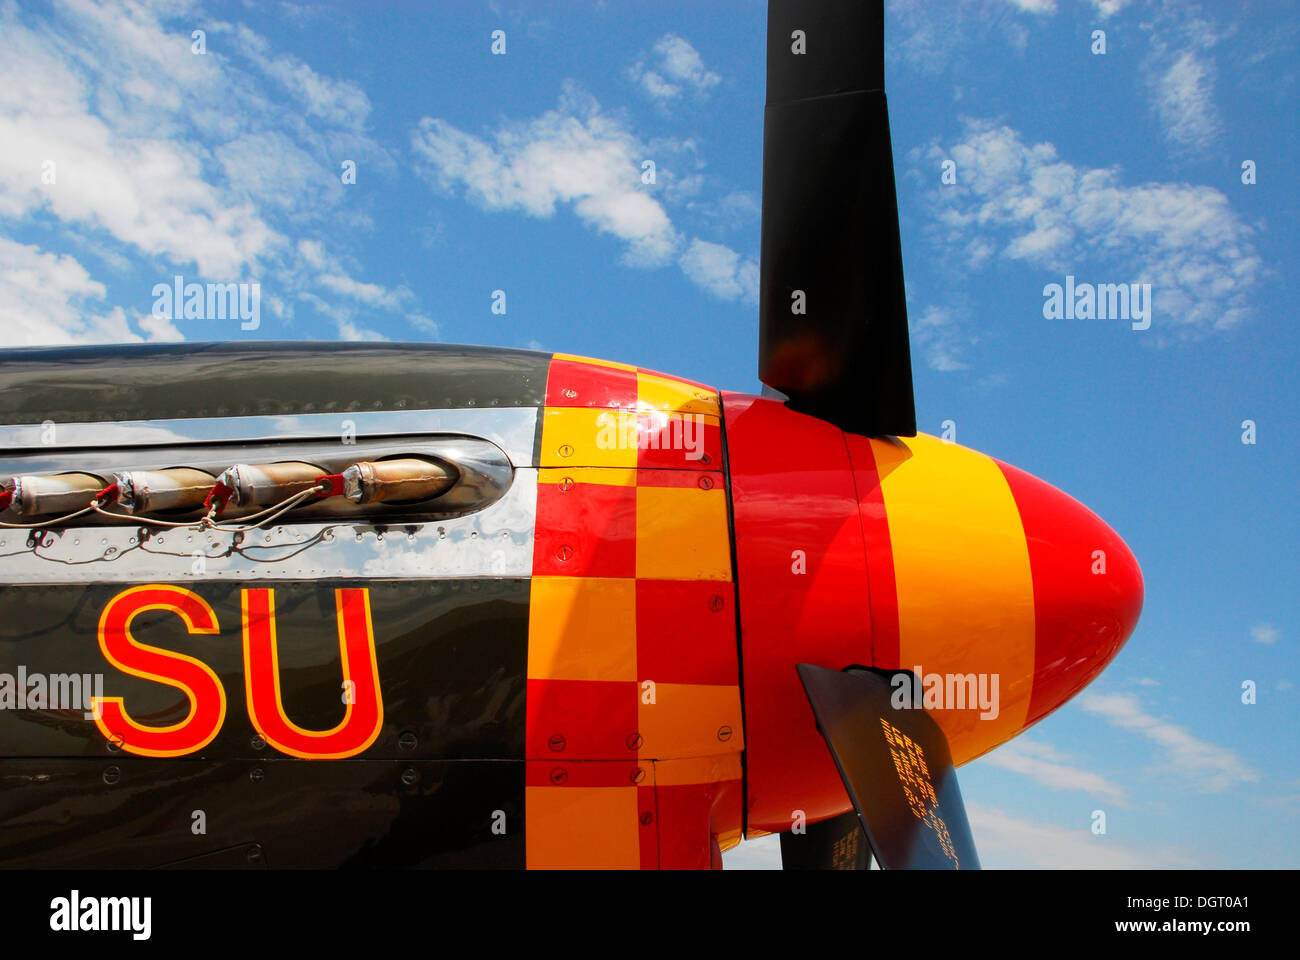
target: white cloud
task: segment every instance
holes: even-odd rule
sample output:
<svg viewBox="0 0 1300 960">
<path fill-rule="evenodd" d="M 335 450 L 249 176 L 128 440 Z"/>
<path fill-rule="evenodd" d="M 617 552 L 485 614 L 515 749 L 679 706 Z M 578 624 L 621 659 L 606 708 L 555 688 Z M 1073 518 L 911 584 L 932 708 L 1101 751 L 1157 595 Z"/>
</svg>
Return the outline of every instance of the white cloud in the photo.
<svg viewBox="0 0 1300 960">
<path fill-rule="evenodd" d="M 1279 631 L 1270 623 L 1263 623 L 1255 625 L 1251 628 L 1250 633 L 1253 640 L 1262 644 L 1271 645 L 1276 641 L 1279 635 Z"/>
<path fill-rule="evenodd" d="M 104 285 L 92 279 L 83 266 L 71 256 L 50 253 L 0 237 L 0 346 L 23 346 L 182 339 L 169 321 L 145 314 L 136 318 L 140 333 L 132 327 L 125 312 L 119 307 L 97 312 L 92 305 L 104 300 L 106 292 Z"/>
<path fill-rule="evenodd" d="M 757 263 L 749 259 L 744 259 L 735 251 L 725 245 L 694 239 L 681 258 L 681 266 L 687 277 L 717 298 L 724 300 L 744 299 L 748 302 L 757 302 L 759 273 Z"/>
<path fill-rule="evenodd" d="M 918 313 L 909 309 L 909 321 L 911 341 L 917 351 L 923 354 L 930 368 L 940 372 L 950 372 L 967 369 L 969 365 L 961 359 L 961 352 L 967 341 L 954 310 L 933 305 Z"/>
<path fill-rule="evenodd" d="M 398 308 L 402 303 L 410 301 L 413 297 L 409 289 L 402 287 L 390 289 L 375 284 L 360 282 L 348 276 L 335 274 L 321 274 L 315 281 L 321 285 L 334 292 L 371 306 Z"/>
<path fill-rule="evenodd" d="M 425 165 L 425 174 L 447 188 L 462 184 L 470 196 L 490 210 L 520 210 L 534 217 L 551 217 L 559 205 L 569 205 L 586 225 L 626 242 L 625 262 L 635 265 L 658 265 L 671 258 L 680 241 L 664 208 L 641 184 L 641 162 L 646 150 L 619 122 L 603 114 L 595 101 L 568 87 L 559 108 L 526 123 L 507 126 L 497 131 L 490 142 L 465 132 L 440 119 L 423 118 L 413 138 L 413 147 Z"/>
<path fill-rule="evenodd" d="M 66 249 L 91 251 L 111 270 L 123 276 L 158 270 L 165 280 L 175 268 L 209 281 L 259 280 L 274 317 L 292 317 L 289 302 L 305 289 L 329 286 L 312 278 L 321 269 L 333 278 L 335 292 L 387 310 L 405 312 L 410 291 L 389 291 L 353 280 L 321 239 L 289 236 L 308 228 L 322 238 L 338 237 L 340 223 L 356 231 L 366 228 L 365 216 L 339 207 L 344 189 L 334 165 L 338 156 L 357 160 L 367 172 L 392 167 L 392 160 L 364 133 L 370 102 L 355 83 L 321 75 L 293 56 L 275 53 L 268 42 L 247 28 L 200 18 L 207 33 L 207 55 L 190 52 L 195 6 L 140 0 L 57 0 L 46 24 L 15 4 L 0 4 L 0 175 L 0 214 L 18 227 L 31 220 L 54 220 Z M 85 317 L 61 311 L 23 323 L 24 337 L 45 337 L 47 342 L 138 338 L 125 312 L 106 309 Z M 176 337 L 180 332 L 151 318 L 135 321 L 145 336 Z M 60 303 L 92 306 L 105 289 L 78 292 Z M 69 278 L 64 250 L 54 252 L 52 273 Z M 21 292 L 10 291 L 8 303 L 24 302 Z M 17 280 L 0 280 L 16 290 Z"/>
<path fill-rule="evenodd" d="M 701 95 L 722 81 L 718 74 L 707 69 L 700 54 L 688 41 L 674 34 L 667 34 L 656 43 L 652 50 L 652 66 L 648 66 L 644 58 L 629 68 L 629 75 L 650 98 L 663 102 L 678 98 L 685 89 Z"/>
<path fill-rule="evenodd" d="M 965 805 L 982 866 L 987 869 L 1107 869 L 1188 868 L 1202 865 L 1181 849 L 1125 845 L 1111 836 L 1099 836 L 1091 833 L 1091 820 L 1085 818 L 1076 830 L 1017 817 L 997 808 L 967 801 Z M 781 869 L 779 835 L 770 835 L 742 843 L 723 855 L 725 870 Z"/>
<path fill-rule="evenodd" d="M 1233 327 L 1249 315 L 1249 291 L 1265 270 L 1253 243 L 1254 231 L 1235 214 L 1226 196 L 1216 188 L 1180 183 L 1123 184 L 1118 168 L 1085 168 L 1064 161 L 1051 143 L 1027 144 L 1014 128 L 969 120 L 964 139 L 946 148 L 937 142 L 910 157 L 935 168 L 945 159 L 956 161 L 958 184 L 933 188 L 932 201 L 942 246 L 963 252 L 971 269 L 980 269 L 995 255 L 1050 269 L 1054 274 L 1073 273 L 1083 282 L 1151 282 L 1155 305 L 1152 324 L 1184 336 Z"/>
<path fill-rule="evenodd" d="M 1092 834 L 1090 820 L 1084 819 L 1077 828 L 1071 829 L 1016 817 L 997 808 L 967 802 L 966 808 L 982 864 L 984 868 L 1041 869 L 1115 869 L 1184 868 L 1203 865 L 1182 851 L 1172 848 L 1138 848 L 1122 845 L 1112 836 Z"/>
<path fill-rule="evenodd" d="M 245 54 L 256 61 L 265 74 L 275 79 L 305 107 L 308 113 L 342 127 L 363 128 L 371 109 L 369 99 L 362 89 L 350 81 L 334 79 L 317 73 L 307 64 L 288 54 L 272 55 L 266 41 L 248 28 L 240 26 L 237 33 Z"/>
<path fill-rule="evenodd" d="M 693 143 L 660 144 L 656 154 L 617 119 L 603 113 L 595 100 L 569 83 L 557 108 L 529 121 L 505 124 L 484 139 L 438 118 L 423 118 L 413 134 L 413 148 L 421 161 L 420 174 L 446 190 L 464 189 L 466 195 L 489 211 L 517 211 L 533 217 L 548 218 L 567 206 L 588 227 L 624 242 L 623 263 L 638 267 L 658 267 L 676 261 L 687 276 L 717 298 L 757 300 L 758 264 L 724 245 L 687 237 L 677 230 L 662 203 L 642 180 L 642 159 L 652 154 L 693 155 Z M 671 171 L 660 168 L 656 174 L 670 184 L 676 180 Z"/>
<path fill-rule="evenodd" d="M 1082 708 L 1105 719 L 1113 726 L 1139 734 L 1158 746 L 1164 755 L 1158 767 L 1173 774 L 1202 792 L 1221 792 L 1246 783 L 1258 782 L 1261 775 L 1233 750 L 1201 740 L 1184 728 L 1145 712 L 1136 696 L 1129 694 L 1102 694 L 1085 692 L 1078 700 Z"/>
<path fill-rule="evenodd" d="M 389 338 L 378 332 L 358 325 L 349 320 L 339 322 L 339 339 L 345 341 L 385 341 Z"/>
<path fill-rule="evenodd" d="M 1220 124 L 1214 100 L 1215 72 L 1213 61 L 1197 52 L 1188 50 L 1182 53 L 1153 80 L 1154 106 L 1170 140 L 1181 146 L 1193 148 L 1205 148 L 1219 133 Z"/>
<path fill-rule="evenodd" d="M 1107 19 L 1121 11 L 1123 8 L 1127 6 L 1130 0 L 1092 0 L 1093 5 L 1098 13 L 1103 19 Z"/>
<path fill-rule="evenodd" d="M 1056 12 L 1056 4 L 1055 0 L 1008 0 L 1009 3 L 1022 11 L 1037 14 L 1052 14 Z"/>
<path fill-rule="evenodd" d="M 1160 123 L 1167 141 L 1177 154 L 1193 154 L 1210 149 L 1220 137 L 1223 125 L 1216 97 L 1218 70 L 1214 47 L 1237 30 L 1235 25 L 1222 25 L 1206 16 L 1197 4 L 1180 0 L 1176 3 L 1164 0 L 1149 19 L 1139 25 L 1149 39 L 1150 50 L 1142 62 L 1142 72 L 1149 92 L 1151 108 Z"/>
<path fill-rule="evenodd" d="M 1127 804 L 1125 790 L 1099 774 L 1070 765 L 1070 758 L 1059 753 L 1049 744 L 1020 738 L 1005 744 L 1000 748 L 982 757 L 978 762 L 1025 775 L 1036 782 L 1055 790 L 1073 790 L 1085 792 L 1096 798 L 1109 801 L 1122 806 Z"/>
</svg>

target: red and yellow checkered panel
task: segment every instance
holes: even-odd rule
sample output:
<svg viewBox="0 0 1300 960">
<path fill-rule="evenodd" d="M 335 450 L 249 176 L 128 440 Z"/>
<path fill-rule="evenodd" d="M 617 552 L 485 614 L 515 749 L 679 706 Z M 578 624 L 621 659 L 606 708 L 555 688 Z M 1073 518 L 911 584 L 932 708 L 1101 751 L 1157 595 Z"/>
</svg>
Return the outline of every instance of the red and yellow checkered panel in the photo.
<svg viewBox="0 0 1300 960">
<path fill-rule="evenodd" d="M 738 842 L 740 825 L 740 753 L 743 743 L 729 526 L 716 390 L 636 368 L 558 355 L 551 363 L 542 431 L 529 631 L 526 751 L 529 867 L 593 865 L 587 855 L 598 848 L 611 867 L 710 866 L 712 846 Z M 648 790 L 656 809 L 646 809 Z"/>
</svg>

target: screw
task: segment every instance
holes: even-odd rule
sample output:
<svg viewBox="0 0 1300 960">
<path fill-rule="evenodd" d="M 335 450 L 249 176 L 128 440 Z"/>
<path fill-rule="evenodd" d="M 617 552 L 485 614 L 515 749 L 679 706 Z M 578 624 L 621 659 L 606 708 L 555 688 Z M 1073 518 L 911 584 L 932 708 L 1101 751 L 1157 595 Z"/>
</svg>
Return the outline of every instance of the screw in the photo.
<svg viewBox="0 0 1300 960">
<path fill-rule="evenodd" d="M 631 783 L 638 784 L 645 778 L 645 772 L 643 768 L 637 767 L 632 772 L 630 777 Z"/>
<path fill-rule="evenodd" d="M 255 862 L 261 859 L 262 851 L 260 845 L 254 844 L 247 849 L 246 854 L 246 859 L 251 862 Z"/>
<path fill-rule="evenodd" d="M 259 736 L 253 736 L 250 741 L 250 745 L 253 750 L 258 751 L 263 750 L 266 745 L 266 741 Z"/>
<path fill-rule="evenodd" d="M 418 741 L 416 736 L 413 732 L 407 731 L 399 735 L 398 744 L 399 748 L 408 751 L 416 749 Z"/>
<path fill-rule="evenodd" d="M 644 826 L 649 826 L 653 821 L 653 814 L 647 811 L 640 816 L 640 823 Z"/>
<path fill-rule="evenodd" d="M 250 773 L 250 781 L 256 783 L 261 782 L 265 776 L 264 770 L 261 768 L 254 768 Z"/>
<path fill-rule="evenodd" d="M 558 452 L 559 456 L 565 458 L 571 457 L 574 451 L 572 446 L 567 444 L 559 446 Z"/>
<path fill-rule="evenodd" d="M 643 737 L 638 733 L 632 733 L 626 738 L 625 742 L 627 747 L 632 750 L 637 750 L 643 745 Z"/>
<path fill-rule="evenodd" d="M 553 752 L 562 752 L 565 748 L 566 744 L 566 740 L 564 736 L 557 734 L 551 736 L 548 740 L 548 747 Z"/>
<path fill-rule="evenodd" d="M 562 562 L 567 562 L 571 557 L 573 552 L 571 546 L 563 545 L 556 550 L 556 558 Z"/>
<path fill-rule="evenodd" d="M 121 772 L 119 768 L 115 766 L 110 766 L 104 770 L 102 777 L 104 783 L 108 785 L 113 785 L 119 782 L 121 776 Z"/>
<path fill-rule="evenodd" d="M 712 478 L 708 476 L 701 476 L 699 479 L 698 484 L 701 489 L 708 490 L 712 488 L 713 484 Z"/>
<path fill-rule="evenodd" d="M 558 485 L 559 490 L 563 492 L 569 491 L 574 485 L 574 479 L 565 476 Z"/>
<path fill-rule="evenodd" d="M 714 612 L 717 612 L 723 609 L 724 601 L 720 595 L 712 595 L 709 601 L 709 609 Z"/>
<path fill-rule="evenodd" d="M 401 773 L 401 779 L 402 783 L 408 786 L 416 784 L 419 780 L 419 774 L 414 768 L 408 768 Z"/>
<path fill-rule="evenodd" d="M 720 727 L 717 733 L 717 737 L 720 741 L 725 742 L 731 738 L 733 732 L 731 727 L 729 725 L 725 725 Z"/>
<path fill-rule="evenodd" d="M 119 733 L 114 733 L 109 739 L 107 743 L 107 749 L 111 752 L 118 752 L 124 747 L 124 737 Z"/>
<path fill-rule="evenodd" d="M 578 396 L 577 391 L 572 388 L 566 388 L 563 392 L 563 396 L 570 399 L 574 399 Z"/>
<path fill-rule="evenodd" d="M 550 773 L 550 779 L 553 785 L 563 785 L 567 780 L 568 776 L 567 772 L 564 768 L 556 767 Z"/>
</svg>

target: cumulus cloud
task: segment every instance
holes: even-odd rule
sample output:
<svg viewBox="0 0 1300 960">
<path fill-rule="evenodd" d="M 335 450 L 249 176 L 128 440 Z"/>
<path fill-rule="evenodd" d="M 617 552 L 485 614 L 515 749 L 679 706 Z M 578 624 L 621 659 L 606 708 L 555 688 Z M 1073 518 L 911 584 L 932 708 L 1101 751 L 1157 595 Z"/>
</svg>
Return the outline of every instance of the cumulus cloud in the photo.
<svg viewBox="0 0 1300 960">
<path fill-rule="evenodd" d="M 573 84 L 567 84 L 557 108 L 531 120 L 505 124 L 486 136 L 475 135 L 438 118 L 422 118 L 413 134 L 412 143 L 423 177 L 443 190 L 459 190 L 486 210 L 516 212 L 547 219 L 563 208 L 571 210 L 587 227 L 624 243 L 623 263 L 637 267 L 658 267 L 676 261 L 687 277 L 719 299 L 757 299 L 757 264 L 724 245 L 686 236 L 675 227 L 666 209 L 642 179 L 642 163 L 645 156 L 692 152 L 693 144 L 661 144 L 653 151 L 618 119 L 603 112 L 596 101 Z M 672 182 L 672 173 L 661 168 L 656 174 Z"/>
<path fill-rule="evenodd" d="M 701 95 L 721 82 L 721 76 L 707 69 L 699 52 L 686 40 L 674 34 L 667 34 L 654 45 L 648 63 L 645 57 L 629 68 L 629 75 L 651 99 L 663 102 L 676 99 L 687 91 Z"/>
<path fill-rule="evenodd" d="M 657 265 L 670 260 L 680 241 L 665 210 L 641 183 L 641 163 L 646 151 L 640 142 L 618 121 L 603 114 L 594 100 L 568 87 L 559 108 L 526 123 L 503 126 L 488 141 L 461 130 L 440 119 L 422 118 L 413 137 L 413 148 L 423 163 L 423 173 L 446 189 L 462 185 L 469 196 L 489 210 L 519 210 L 535 217 L 551 217 L 559 205 L 568 205 L 586 225 L 626 242 L 625 262 L 638 265 Z"/>
<path fill-rule="evenodd" d="M 94 280 L 80 263 L 71 256 L 43 252 L 35 246 L 22 244 L 0 237 L 0 332 L 0 346 L 24 346 L 182 339 L 169 320 L 156 318 L 147 313 L 136 317 L 134 327 L 121 307 L 107 308 L 102 304 L 106 293 L 104 285 Z"/>
<path fill-rule="evenodd" d="M 1249 292 L 1265 270 L 1253 242 L 1255 231 L 1234 212 L 1226 196 L 1215 188 L 1178 182 L 1125 184 L 1119 168 L 1087 168 L 1063 160 L 1051 143 L 1028 144 L 1014 128 L 968 120 L 963 140 L 947 146 L 936 142 L 911 157 L 934 168 L 948 158 L 956 162 L 958 184 L 935 189 L 931 196 L 940 245 L 963 252 L 971 269 L 982 269 L 994 258 L 1019 261 L 1060 274 L 1069 271 L 1086 281 L 1097 268 L 1108 272 L 1107 281 L 1150 282 L 1155 300 L 1154 321 L 1164 331 L 1189 336 L 1235 327 L 1248 316 Z"/>
<path fill-rule="evenodd" d="M 1079 704 L 1087 711 L 1103 718 L 1113 726 L 1144 736 L 1161 750 L 1161 758 L 1158 767 L 1185 781 L 1200 792 L 1213 793 L 1222 792 L 1243 784 L 1258 782 L 1261 778 L 1259 773 L 1234 751 L 1202 740 L 1180 726 L 1146 712 L 1136 696 L 1122 693 L 1102 694 L 1085 692 L 1079 699 Z"/>
<path fill-rule="evenodd" d="M 91 251 L 115 274 L 183 272 L 191 280 L 261 282 L 272 316 L 292 319 L 293 304 L 313 289 L 334 295 L 348 275 L 329 232 L 341 222 L 364 228 L 364 219 L 339 208 L 344 191 L 332 158 L 344 155 L 382 170 L 392 159 L 365 134 L 370 102 L 356 84 L 322 75 L 297 58 L 275 52 L 267 41 L 246 27 L 207 21 L 207 54 L 191 52 L 192 5 L 155 3 L 150 0 L 58 0 L 45 23 L 29 22 L 30 12 L 14 4 L 0 5 L 0 176 L 0 213 L 10 229 L 34 222 L 56 225 L 62 244 Z M 51 300 L 97 313 L 60 309 L 22 323 L 24 342 L 59 342 L 180 336 L 175 327 L 152 318 L 130 321 L 142 297 L 117 312 L 97 303 L 108 291 L 62 249 L 37 262 L 66 284 L 52 287 Z M 29 301 L 18 275 L 2 274 L 0 296 L 12 308 Z M 356 281 L 369 295 L 367 305 L 399 310 L 407 305 L 399 291 L 383 297 Z M 305 230 L 318 236 L 309 248 L 288 238 Z M 316 279 L 321 268 L 336 280 L 334 290 Z M 75 283 L 73 265 L 87 277 Z M 315 249 L 317 263 L 303 255 Z M 185 16 L 183 30 L 172 20 Z M 137 289 L 138 279 L 120 289 Z"/>
<path fill-rule="evenodd" d="M 757 302 L 759 274 L 758 264 L 751 259 L 742 258 L 737 252 L 724 245 L 695 239 L 681 257 L 681 267 L 687 276 L 715 297 L 724 300 L 743 299 L 750 302 Z"/>
</svg>

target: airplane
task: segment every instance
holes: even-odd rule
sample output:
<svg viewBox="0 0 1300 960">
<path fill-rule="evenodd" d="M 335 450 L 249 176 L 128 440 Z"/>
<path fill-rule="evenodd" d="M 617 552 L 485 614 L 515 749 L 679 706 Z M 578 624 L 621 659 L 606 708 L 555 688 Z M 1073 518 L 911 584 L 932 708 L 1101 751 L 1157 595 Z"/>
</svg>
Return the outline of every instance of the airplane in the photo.
<svg viewBox="0 0 1300 960">
<path fill-rule="evenodd" d="M 631 365 L 565 354 L 425 343 L 188 343 L 0 350 L 0 860 L 6 868 L 349 868 L 712 869 L 742 839 L 778 833 L 786 869 L 979 868 L 955 771 L 1057 710 L 1099 674 L 1133 633 L 1144 599 L 1134 554 L 1106 523 L 1067 494 L 996 458 L 917 431 L 884 73 L 883 1 L 770 0 L 762 207 L 759 395 L 732 392 Z"/>
</svg>

